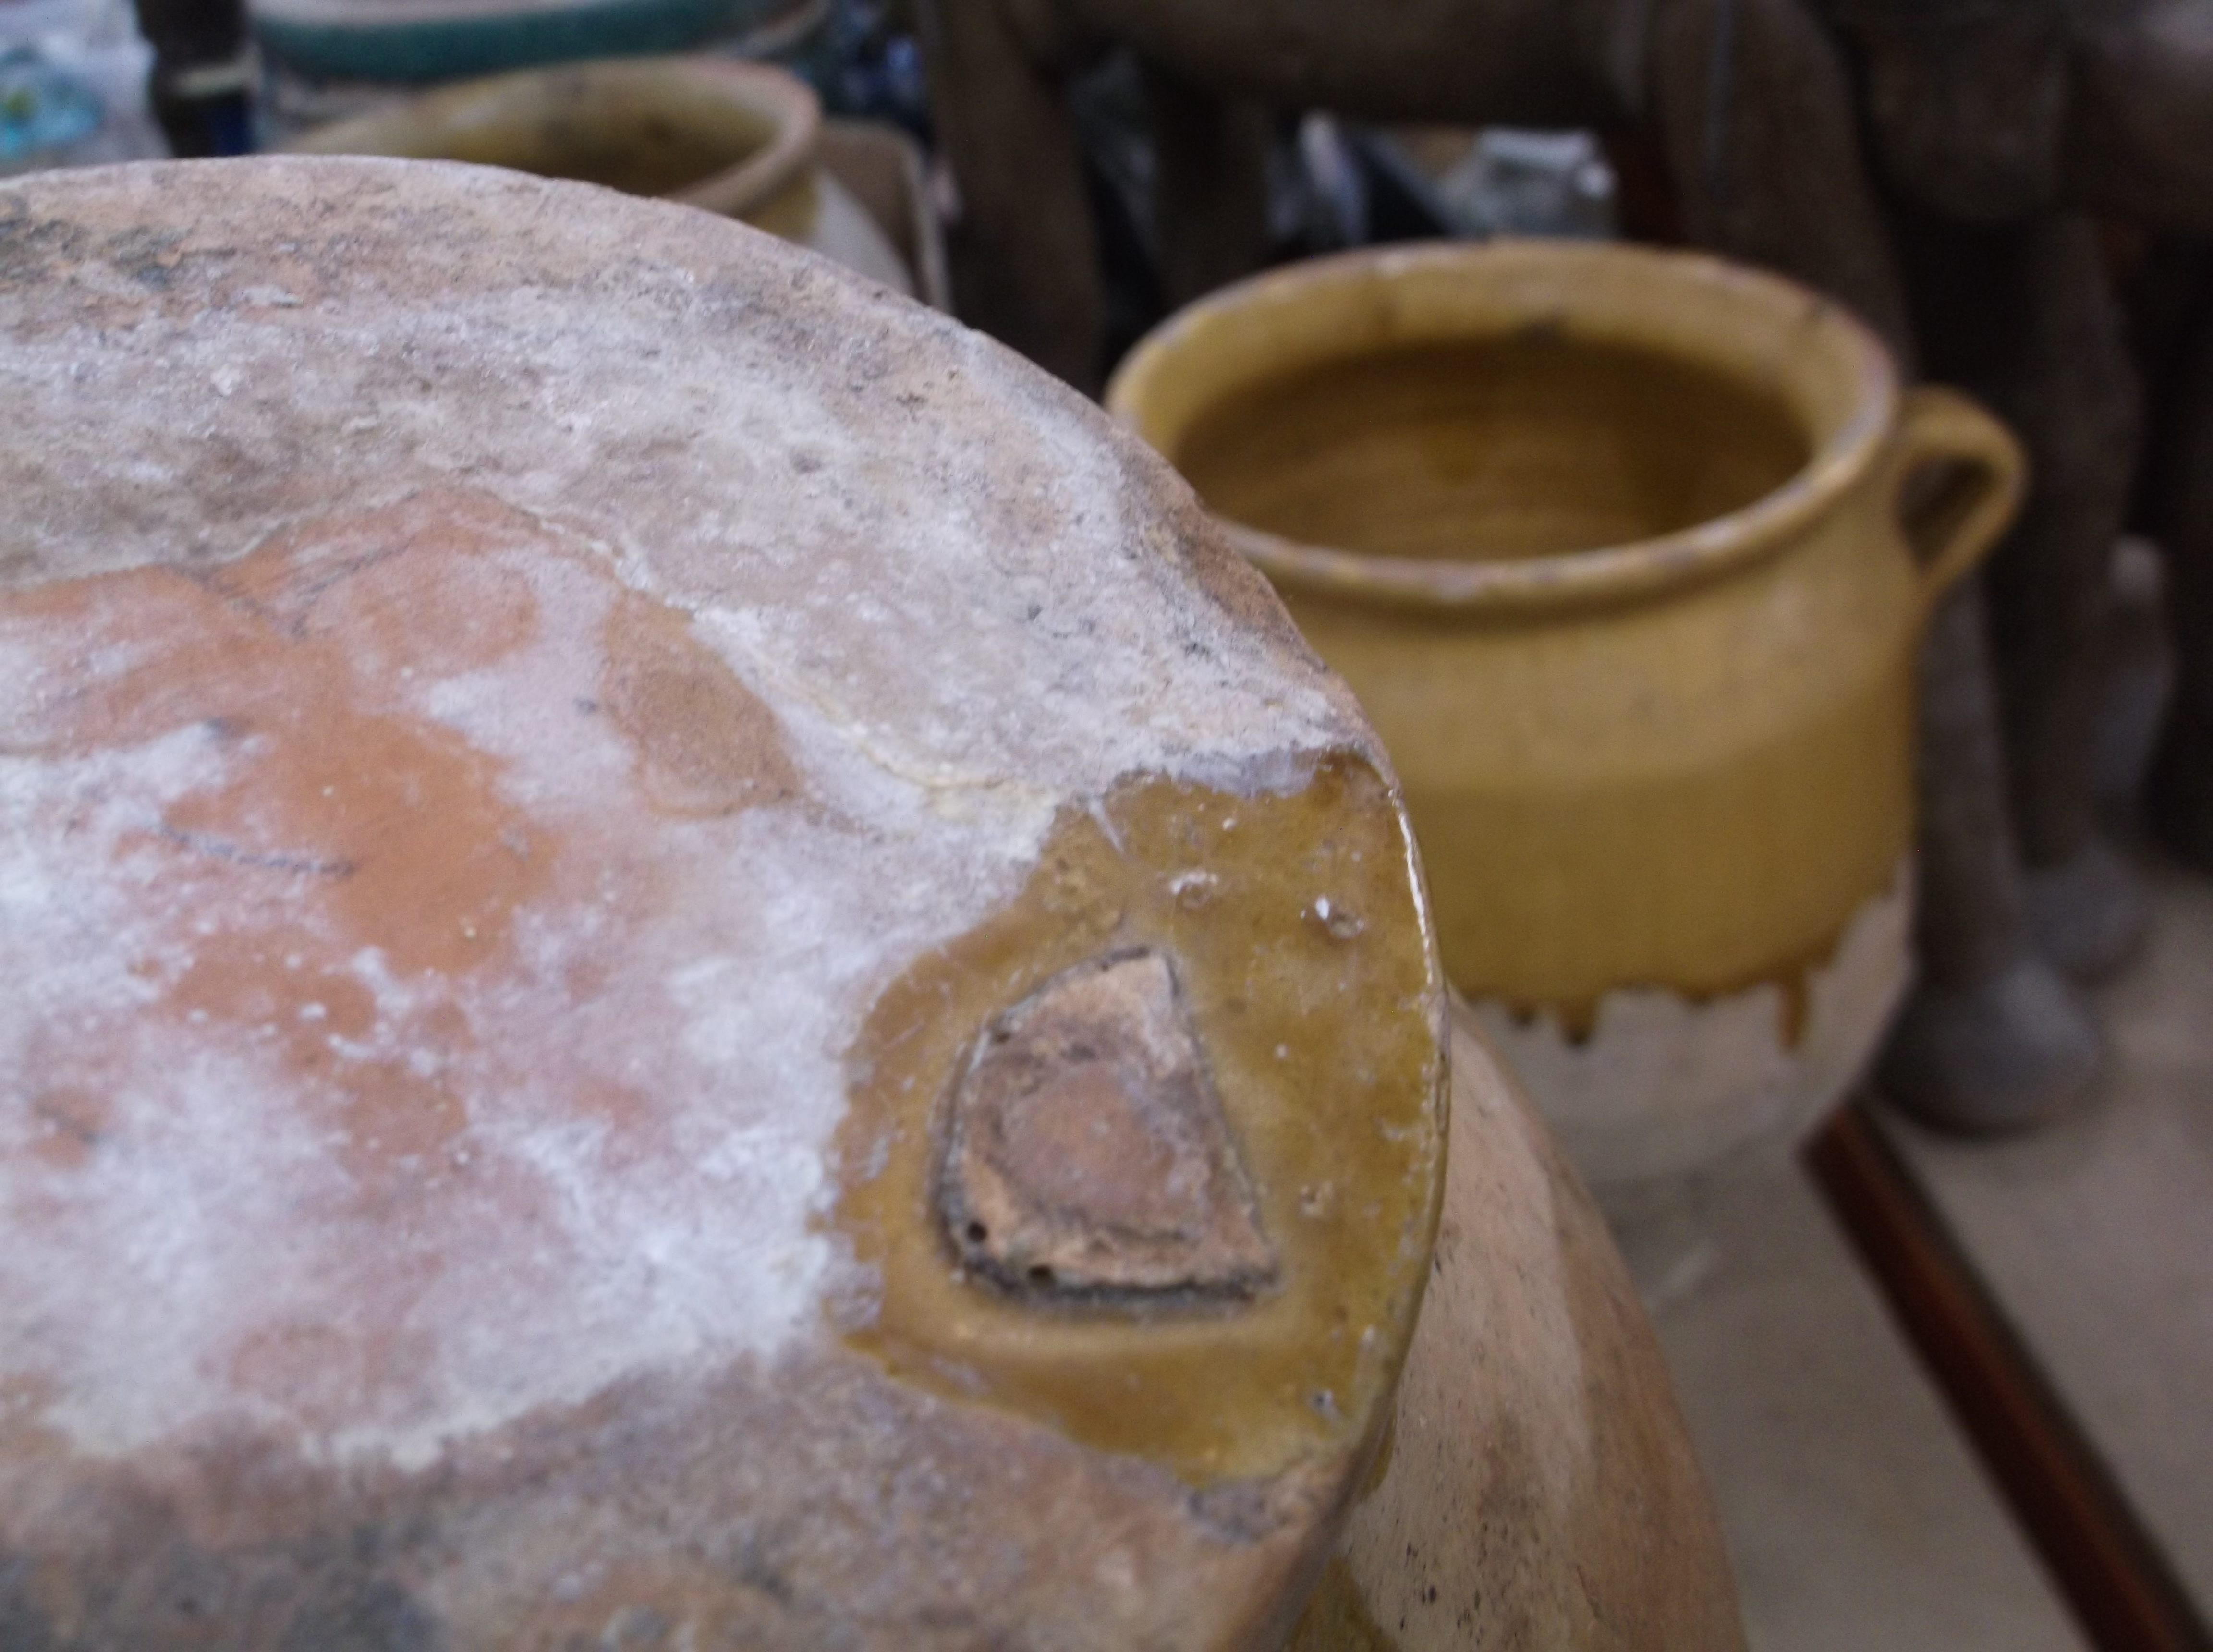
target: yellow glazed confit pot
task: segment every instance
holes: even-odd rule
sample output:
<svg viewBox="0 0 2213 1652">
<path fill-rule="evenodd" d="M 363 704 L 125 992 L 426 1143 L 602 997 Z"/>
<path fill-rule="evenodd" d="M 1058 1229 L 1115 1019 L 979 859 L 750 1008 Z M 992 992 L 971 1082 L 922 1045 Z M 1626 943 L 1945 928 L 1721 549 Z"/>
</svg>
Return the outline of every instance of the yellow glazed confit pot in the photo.
<svg viewBox="0 0 2213 1652">
<path fill-rule="evenodd" d="M 1869 1057 L 1909 974 L 1916 648 L 1932 604 L 1988 550 L 2016 508 L 2023 461 L 2003 426 L 1951 391 L 1900 388 L 1881 344 L 1848 313 L 1791 283 L 1707 258 L 1616 246 L 1510 242 L 1370 251 L 1287 268 L 1228 290 L 1174 317 L 1133 352 L 1110 387 L 1109 405 L 1178 466 L 1372 716 L 1401 775 L 1433 890 L 1446 966 L 1617 1218 L 1667 1210 L 1702 1172 L 1789 1137 L 1843 1091 Z"/>
</svg>

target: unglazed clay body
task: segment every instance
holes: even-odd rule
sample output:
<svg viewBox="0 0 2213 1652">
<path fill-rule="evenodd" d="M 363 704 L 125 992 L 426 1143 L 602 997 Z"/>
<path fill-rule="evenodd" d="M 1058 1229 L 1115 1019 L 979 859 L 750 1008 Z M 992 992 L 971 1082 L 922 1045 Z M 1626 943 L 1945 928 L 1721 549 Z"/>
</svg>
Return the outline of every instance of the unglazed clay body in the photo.
<svg viewBox="0 0 2213 1652">
<path fill-rule="evenodd" d="M 1167 469 L 1081 399 L 977 335 L 763 235 L 679 207 L 481 168 L 296 156 L 52 174 L 0 192 L 0 359 L 17 417 L 0 466 L 0 1643 L 58 1648 L 1275 1647 L 1289 1635 L 1383 1445 L 1446 1198 L 1446 1002 L 1411 839 L 1387 756 L 1355 705 Z M 1640 1371 L 1641 1394 L 1590 1381 L 1582 1444 L 1498 1470 L 1486 1484 L 1547 1508 L 1545 1551 L 1484 1572 L 1502 1612 L 1588 1570 L 1607 1611 L 1582 1643 L 1738 1644 L 1712 1523 L 1639 1328 L 1572 1312 L 1589 1294 L 1476 1247 L 1453 1263 L 1539 1326 L 1508 1365 Z M 1586 1484 L 1689 1510 L 1666 1551 L 1577 1514 Z M 1527 1145 L 1476 1131 L 1460 1174 L 1527 1180 Z M 1495 1416 L 1533 1403 L 1506 1380 L 1484 1391 Z"/>
<path fill-rule="evenodd" d="M 1599 1210 L 1516 1087 L 1501 1072 L 1466 1005 L 1454 1003 L 1452 1142 L 1435 1268 L 1404 1375 L 1386 1454 L 1356 1503 L 1344 1539 L 1292 1643 L 1292 1652 L 1457 1652 L 1460 1649 L 1728 1647 L 1741 1643 L 1734 1606 L 1716 1562 L 1720 1548 L 1663 1372 L 1664 1362 Z"/>
<path fill-rule="evenodd" d="M 1628 1218 L 1738 1149 L 1787 1141 L 1857 1076 L 1907 978 L 1916 647 L 1932 603 L 1990 547 L 2021 488 L 2019 453 L 2002 428 L 1959 396 L 1926 388 L 1899 396 L 1881 344 L 1836 306 L 1779 279 L 1692 255 L 1533 242 L 1354 253 L 1260 277 L 1186 309 L 1133 351 L 1109 391 L 1110 405 L 1181 467 L 1280 591 L 1308 639 L 1353 686 L 1393 753 L 1424 850 L 1445 960 L 1608 1208 Z"/>
</svg>

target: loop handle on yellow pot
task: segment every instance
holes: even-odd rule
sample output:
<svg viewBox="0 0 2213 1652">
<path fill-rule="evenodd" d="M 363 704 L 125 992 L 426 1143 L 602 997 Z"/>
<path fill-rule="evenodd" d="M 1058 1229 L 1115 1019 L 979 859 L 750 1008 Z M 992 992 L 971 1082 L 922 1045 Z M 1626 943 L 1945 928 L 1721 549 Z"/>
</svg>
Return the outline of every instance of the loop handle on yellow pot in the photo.
<svg viewBox="0 0 2213 1652">
<path fill-rule="evenodd" d="M 1981 560 L 2011 523 L 2021 502 L 2027 464 L 2019 442 L 2002 423 L 1964 394 L 1940 386 L 1921 386 L 1905 392 L 1891 456 L 1893 497 L 1901 529 L 1919 564 L 1925 604 L 1930 606 Z"/>
</svg>

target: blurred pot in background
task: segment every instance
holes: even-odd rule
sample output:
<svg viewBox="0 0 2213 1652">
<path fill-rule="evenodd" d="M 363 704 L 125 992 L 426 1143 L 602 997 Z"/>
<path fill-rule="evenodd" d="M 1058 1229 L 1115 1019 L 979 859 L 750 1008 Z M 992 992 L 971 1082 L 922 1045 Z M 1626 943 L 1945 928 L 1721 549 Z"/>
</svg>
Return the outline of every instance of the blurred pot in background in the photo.
<svg viewBox="0 0 2213 1652">
<path fill-rule="evenodd" d="M 918 291 L 914 272 L 859 200 L 817 164 L 822 122 L 817 96 L 802 81 L 779 70 L 716 56 L 611 60 L 522 71 L 460 83 L 307 133 L 291 146 L 305 152 L 462 161 L 595 183 L 630 193 L 665 198 L 734 217 L 811 248 L 910 296 Z"/>
</svg>

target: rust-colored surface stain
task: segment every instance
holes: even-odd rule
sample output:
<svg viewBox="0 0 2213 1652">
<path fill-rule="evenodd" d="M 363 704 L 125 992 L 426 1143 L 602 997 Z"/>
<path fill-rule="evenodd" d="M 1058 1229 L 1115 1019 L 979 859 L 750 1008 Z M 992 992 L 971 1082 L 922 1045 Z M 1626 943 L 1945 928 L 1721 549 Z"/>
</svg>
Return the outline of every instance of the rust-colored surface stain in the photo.
<svg viewBox="0 0 2213 1652">
<path fill-rule="evenodd" d="M 880 1302 L 844 1328 L 847 1339 L 911 1381 L 1044 1418 L 1078 1441 L 1165 1462 L 1195 1484 L 1275 1473 L 1302 1456 L 1371 1436 L 1417 1305 L 1436 1214 L 1443 1149 L 1436 991 L 1407 863 L 1403 826 L 1381 777 L 1362 759 L 1339 755 L 1320 762 L 1305 788 L 1283 796 L 1237 796 L 1195 784 L 1136 779 L 1113 792 L 1098 812 L 1064 814 L 1027 889 L 1006 911 L 913 966 L 879 1001 L 852 1055 L 851 1106 L 836 1140 L 840 1195 L 832 1222 L 881 1280 Z M 933 1198 L 949 1094 L 985 1024 L 1062 972 L 1092 957 L 1138 948 L 1172 956 L 1265 1231 L 1280 1259 L 1280 1283 L 1247 1300 L 1064 1302 L 1008 1290 L 960 1265 Z"/>
</svg>

